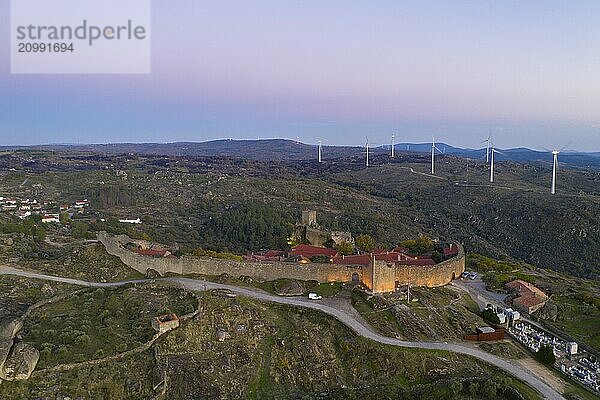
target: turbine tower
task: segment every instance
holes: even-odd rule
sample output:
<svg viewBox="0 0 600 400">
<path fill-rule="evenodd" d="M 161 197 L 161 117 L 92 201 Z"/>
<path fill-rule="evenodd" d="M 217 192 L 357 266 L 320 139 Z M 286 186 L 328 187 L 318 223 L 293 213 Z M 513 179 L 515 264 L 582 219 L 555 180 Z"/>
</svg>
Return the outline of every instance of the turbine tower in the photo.
<svg viewBox="0 0 600 400">
<path fill-rule="evenodd" d="M 434 175 L 435 173 L 435 153 L 436 149 L 439 153 L 443 153 L 436 147 L 435 143 L 435 139 L 436 138 L 432 137 L 431 160 L 431 174 Z"/>
<path fill-rule="evenodd" d="M 369 141 L 367 137 L 366 144 L 366 166 L 369 167 Z"/>
<path fill-rule="evenodd" d="M 318 162 L 321 163 L 322 163 L 322 142 L 320 139 L 318 142 Z"/>
<path fill-rule="evenodd" d="M 490 182 L 493 183 L 494 183 L 494 154 L 500 154 L 504 155 L 505 154 L 499 151 L 494 148 L 493 142 L 491 143 L 490 152 L 490 162 L 491 160 L 490 167 Z"/>
<path fill-rule="evenodd" d="M 560 150 L 554 150 L 553 152 L 552 150 L 553 160 L 553 168 L 552 179 L 551 194 L 555 194 L 556 188 L 557 171 L 558 165 L 558 154 L 560 154 Z"/>
<path fill-rule="evenodd" d="M 488 135 L 488 137 L 486 140 L 482 141 L 482 143 L 486 143 L 486 164 L 489 164 L 490 160 L 490 149 L 492 145 L 492 141 L 491 134 L 490 132 Z"/>
<path fill-rule="evenodd" d="M 391 148 L 391 158 L 394 158 L 395 156 L 395 135 L 392 135 Z"/>
</svg>

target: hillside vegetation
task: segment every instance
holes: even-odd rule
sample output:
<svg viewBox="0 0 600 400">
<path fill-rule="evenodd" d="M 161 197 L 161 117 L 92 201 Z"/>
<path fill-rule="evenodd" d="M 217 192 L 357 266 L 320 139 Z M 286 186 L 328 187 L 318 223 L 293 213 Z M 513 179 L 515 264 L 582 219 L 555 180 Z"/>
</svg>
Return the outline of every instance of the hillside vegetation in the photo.
<svg viewBox="0 0 600 400">
<path fill-rule="evenodd" d="M 382 155 L 373 157 L 373 167 L 365 169 L 358 155 L 321 164 L 310 161 L 268 162 L 217 157 L 112 156 L 17 152 L 0 160 L 0 165 L 20 166 L 21 171 L 0 173 L 4 195 L 45 195 L 65 201 L 87 196 L 94 214 L 107 220 L 87 225 L 89 231 L 106 230 L 113 233 L 126 233 L 133 237 L 145 235 L 165 243 L 178 242 L 185 253 L 200 247 L 208 250 L 244 252 L 273 247 L 285 248 L 287 238 L 304 208 L 319 211 L 319 223 L 325 227 L 352 231 L 355 235 L 370 234 L 379 245 L 390 246 L 422 234 L 442 240 L 457 240 L 464 243 L 468 252 L 476 252 L 493 257 L 526 262 L 532 265 L 595 279 L 600 278 L 600 171 L 592 169 L 560 170 L 558 194 L 549 195 L 550 169 L 546 164 L 497 163 L 496 183 L 490 187 L 486 164 L 471 160 L 467 175 L 466 160 L 450 156 L 439 157 L 436 177 L 428 176 L 427 156 L 417 154 L 400 154 L 393 161 Z M 126 216 L 143 218 L 143 226 L 124 226 L 115 220 Z"/>
</svg>

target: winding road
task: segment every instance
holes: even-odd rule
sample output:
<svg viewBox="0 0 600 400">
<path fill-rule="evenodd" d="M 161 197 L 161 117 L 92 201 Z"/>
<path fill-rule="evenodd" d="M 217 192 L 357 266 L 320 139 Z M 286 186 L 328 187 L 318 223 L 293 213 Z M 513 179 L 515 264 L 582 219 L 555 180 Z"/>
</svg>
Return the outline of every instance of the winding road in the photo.
<svg viewBox="0 0 600 400">
<path fill-rule="evenodd" d="M 447 351 L 471 356 L 495 366 L 526 382 L 540 393 L 547 399 L 564 399 L 558 392 L 530 372 L 518 365 L 475 348 L 456 343 L 436 342 L 419 342 L 405 341 L 380 335 L 357 315 L 322 303 L 302 298 L 292 298 L 275 296 L 259 290 L 185 278 L 162 278 L 154 281 L 174 282 L 192 291 L 202 291 L 216 289 L 228 289 L 237 294 L 263 301 L 313 309 L 321 311 L 334 317 L 361 336 L 383 344 L 408 348 L 414 348 Z M 0 266 L 0 275 L 13 275 L 30 278 L 64 283 L 87 287 L 116 287 L 134 283 L 142 283 L 152 281 L 147 279 L 105 283 L 97 283 L 68 278 L 40 274 L 4 266 Z"/>
</svg>

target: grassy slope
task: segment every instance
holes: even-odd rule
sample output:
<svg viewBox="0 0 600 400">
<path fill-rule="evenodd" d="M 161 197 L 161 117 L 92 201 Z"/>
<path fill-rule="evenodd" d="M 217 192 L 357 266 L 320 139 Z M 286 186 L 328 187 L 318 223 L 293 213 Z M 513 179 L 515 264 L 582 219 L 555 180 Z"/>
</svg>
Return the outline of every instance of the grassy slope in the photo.
<svg viewBox="0 0 600 400">
<path fill-rule="evenodd" d="M 131 349 L 150 339 L 155 333 L 151 326 L 151 317 L 171 312 L 181 315 L 193 311 L 195 307 L 195 301 L 192 296 L 178 288 L 166 288 L 144 285 L 123 287 L 112 289 L 89 289 L 61 301 L 50 304 L 39 309 L 26 319 L 24 326 L 24 340 L 40 350 L 40 360 L 37 368 L 41 369 L 67 363 L 79 362 L 108 356 Z"/>
<path fill-rule="evenodd" d="M 599 277 L 600 209 L 600 172 L 592 170 L 562 170 L 560 190 L 556 196 L 549 196 L 547 187 L 548 167 L 542 164 L 528 165 L 501 162 L 497 166 L 496 188 L 489 187 L 485 165 L 471 163 L 468 188 L 463 186 L 465 179 L 465 161 L 451 157 L 439 158 L 438 179 L 411 173 L 409 168 L 426 173 L 427 165 L 399 155 L 394 164 L 378 165 L 365 170 L 341 161 L 320 166 L 307 163 L 289 165 L 218 159 L 157 159 L 138 157 L 119 157 L 89 162 L 87 168 L 114 166 L 129 171 L 127 180 L 117 177 L 113 171 L 96 171 L 50 172 L 36 175 L 20 173 L 0 175 L 0 181 L 7 192 L 28 196 L 32 185 L 41 183 L 48 195 L 67 200 L 84 196 L 92 199 L 92 208 L 101 211 L 104 216 L 137 215 L 149 221 L 145 226 L 132 228 L 144 231 L 164 242 L 176 241 L 190 247 L 202 245 L 204 225 L 230 208 L 242 203 L 259 202 L 287 211 L 293 220 L 305 208 L 318 209 L 323 226 L 352 230 L 356 234 L 369 233 L 379 242 L 391 244 L 421 233 L 465 242 L 469 251 L 477 251 L 496 256 L 510 256 L 535 265 L 592 277 Z M 226 247 L 227 240 L 213 238 L 217 246 Z M 63 163 L 80 165 L 82 161 L 63 158 Z M 29 178 L 29 184 L 19 187 L 24 178 Z M 176 172 L 184 167 L 193 173 Z"/>
<path fill-rule="evenodd" d="M 467 294 L 444 288 L 427 289 L 423 288 L 411 288 L 411 298 L 419 300 L 407 304 L 406 300 L 398 301 L 391 296 L 382 297 L 380 296 L 370 297 L 363 293 L 355 290 L 352 295 L 352 304 L 366 320 L 381 333 L 392 337 L 397 336 L 404 338 L 435 341 L 461 339 L 466 334 L 474 332 L 476 327 L 486 323 L 477 315 L 478 307 Z M 394 309 L 394 304 L 399 306 Z"/>
<path fill-rule="evenodd" d="M 171 399 L 179 399 L 185 393 L 189 396 L 204 394 L 208 397 L 265 399 L 272 398 L 293 398 L 319 393 L 319 398 L 394 398 L 401 395 L 411 395 L 415 398 L 444 398 L 468 398 L 469 381 L 476 382 L 482 391 L 486 380 L 503 381 L 507 377 L 472 359 L 443 352 L 402 349 L 380 345 L 358 337 L 335 320 L 320 313 L 280 306 L 269 306 L 247 299 L 226 300 L 205 295 L 203 299 L 204 312 L 201 321 L 195 321 L 170 335 L 159 346 L 159 358 L 166 368 L 168 360 Z M 461 392 L 453 396 L 449 388 L 452 382 L 466 378 Z M 509 385 L 517 385 L 526 398 L 536 398 L 533 392 L 510 379 Z M 219 343 L 215 336 L 218 329 L 230 332 L 231 338 Z"/>
</svg>

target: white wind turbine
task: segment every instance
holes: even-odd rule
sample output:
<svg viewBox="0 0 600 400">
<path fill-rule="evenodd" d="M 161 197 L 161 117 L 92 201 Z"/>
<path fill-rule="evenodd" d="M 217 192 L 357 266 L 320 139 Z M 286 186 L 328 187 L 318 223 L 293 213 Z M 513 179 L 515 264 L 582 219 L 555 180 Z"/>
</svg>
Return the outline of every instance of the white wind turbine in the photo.
<svg viewBox="0 0 600 400">
<path fill-rule="evenodd" d="M 435 153 L 436 149 L 439 153 L 443 153 L 436 147 L 435 142 L 435 137 L 432 137 L 431 159 L 431 174 L 434 175 L 435 173 Z"/>
<path fill-rule="evenodd" d="M 559 165 L 558 156 L 561 152 L 563 152 L 569 145 L 570 147 L 571 142 L 569 142 L 569 143 L 560 149 L 558 150 L 554 150 L 544 149 L 549 152 L 553 155 L 553 167 L 552 172 L 551 193 L 553 196 L 556 192 L 557 173 Z"/>
<path fill-rule="evenodd" d="M 486 143 L 486 164 L 489 164 L 490 158 L 490 148 L 492 144 L 492 142 L 491 133 L 489 133 L 487 139 L 481 142 L 482 143 Z"/>
<path fill-rule="evenodd" d="M 496 150 L 493 144 L 493 142 L 491 142 L 490 149 L 490 162 L 491 160 L 490 167 L 490 182 L 493 183 L 494 181 L 494 154 L 500 154 L 504 155 L 505 154 L 500 151 Z"/>
<path fill-rule="evenodd" d="M 366 166 L 369 167 L 369 140 L 367 136 L 366 141 Z"/>
<path fill-rule="evenodd" d="M 391 158 L 394 158 L 395 156 L 395 135 L 392 134 L 391 147 Z"/>
<path fill-rule="evenodd" d="M 560 150 L 555 150 L 551 152 L 553 156 L 553 170 L 552 177 L 551 194 L 555 194 L 556 190 L 557 169 L 558 167 L 558 154 L 560 154 Z"/>
<path fill-rule="evenodd" d="M 318 162 L 321 163 L 322 163 L 322 140 L 319 140 L 318 143 Z"/>
</svg>

